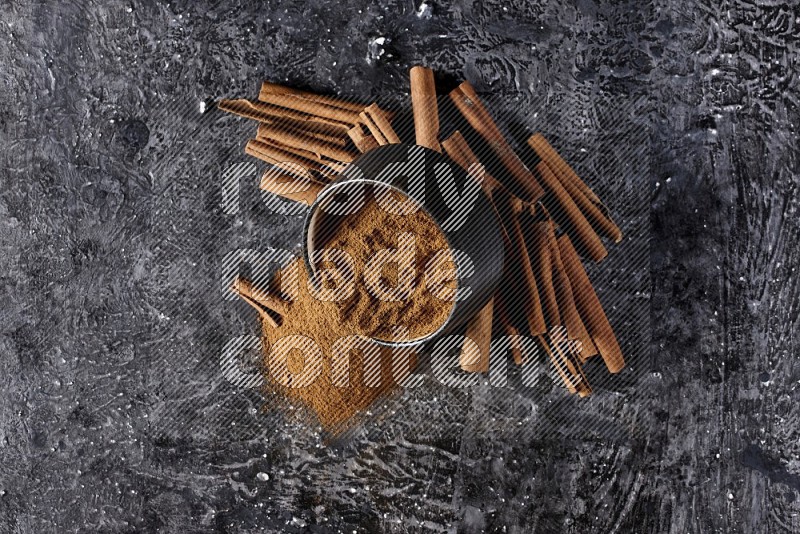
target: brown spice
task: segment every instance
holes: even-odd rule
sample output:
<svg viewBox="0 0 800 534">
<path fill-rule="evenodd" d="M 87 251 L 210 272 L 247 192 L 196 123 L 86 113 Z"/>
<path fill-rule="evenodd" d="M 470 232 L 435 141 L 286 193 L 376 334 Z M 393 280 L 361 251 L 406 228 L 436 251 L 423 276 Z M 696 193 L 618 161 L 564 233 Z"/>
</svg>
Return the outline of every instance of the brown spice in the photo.
<svg viewBox="0 0 800 534">
<path fill-rule="evenodd" d="M 377 382 L 374 387 L 367 384 L 365 380 L 366 359 L 363 351 L 349 350 L 349 366 L 348 379 L 342 388 L 335 383 L 335 369 L 333 349 L 339 339 L 355 333 L 349 326 L 341 323 L 338 317 L 339 303 L 318 300 L 311 295 L 307 283 L 308 277 L 302 261 L 298 259 L 283 270 L 296 269 L 298 286 L 282 323 L 278 328 L 273 328 L 267 321 L 262 321 L 264 341 L 266 371 L 269 375 L 265 381 L 266 387 L 307 408 L 323 428 L 334 433 L 344 429 L 353 417 L 368 407 L 373 401 L 390 393 L 397 386 L 392 374 L 392 355 L 390 349 L 373 345 L 377 358 L 374 368 L 380 372 L 372 376 Z M 270 357 L 270 352 L 280 340 L 287 340 L 289 336 L 303 336 L 312 340 L 321 353 L 322 369 L 319 375 L 306 387 L 288 387 L 281 384 L 280 371 Z M 301 374 L 306 362 L 299 350 L 293 350 L 287 357 L 287 366 L 290 373 Z"/>
<path fill-rule="evenodd" d="M 426 282 L 426 264 L 437 252 L 450 250 L 441 230 L 425 211 L 420 209 L 408 215 L 396 215 L 383 210 L 375 201 L 369 201 L 356 213 L 346 217 L 328 231 L 322 246 L 326 249 L 334 248 L 345 251 L 353 258 L 355 279 L 353 295 L 339 301 L 317 299 L 318 290 L 309 284 L 309 276 L 302 261 L 296 260 L 283 270 L 283 280 L 296 279 L 297 286 L 281 288 L 292 296 L 280 326 L 276 328 L 265 321 L 263 325 L 266 367 L 271 375 L 266 382 L 290 399 L 299 402 L 310 410 L 325 429 L 334 433 L 344 429 L 355 415 L 364 410 L 377 399 L 390 393 L 413 368 L 413 360 L 400 367 L 405 370 L 393 373 L 393 368 L 407 356 L 393 355 L 391 349 L 380 346 L 365 339 L 398 340 L 395 329 L 399 327 L 408 331 L 402 339 L 415 339 L 432 333 L 445 322 L 453 306 L 452 300 L 442 300 L 432 293 Z M 413 234 L 415 243 L 414 270 L 414 288 L 407 299 L 397 302 L 386 302 L 375 297 L 368 289 L 363 276 L 365 266 L 378 250 L 398 248 L 399 234 Z M 289 387 L 293 378 L 302 374 L 306 363 L 310 362 L 308 351 L 290 350 L 283 366 L 277 366 L 270 353 L 281 340 L 294 335 L 310 338 L 319 349 L 322 361 L 322 371 L 312 382 L 302 387 Z M 361 350 L 340 351 L 339 357 L 349 353 L 349 379 L 345 385 L 340 382 L 343 367 L 337 365 L 336 348 L 347 336 L 363 336 Z M 403 273 L 389 264 L 382 274 L 382 282 L 389 286 L 396 284 Z M 323 291 L 332 279 L 324 277 L 324 269 L 329 266 L 322 262 L 319 266 Z M 296 270 L 296 276 L 285 276 L 291 268 Z M 453 267 L 451 262 L 447 271 L 452 275 Z"/>
<path fill-rule="evenodd" d="M 434 332 L 445 322 L 453 306 L 452 301 L 439 299 L 429 287 L 426 266 L 438 251 L 448 251 L 448 244 L 440 228 L 423 209 L 418 208 L 412 213 L 400 215 L 386 211 L 374 201 L 368 201 L 358 212 L 347 217 L 333 228 L 324 241 L 324 248 L 343 250 L 353 258 L 357 280 L 355 293 L 337 308 L 339 319 L 356 333 L 382 340 L 394 340 L 394 330 L 398 327 L 407 329 L 408 339 L 416 339 Z M 407 258 L 410 269 L 399 272 L 396 263 L 390 262 L 382 272 L 380 282 L 389 287 L 397 287 L 398 283 L 407 282 L 414 286 L 409 295 L 397 301 L 385 301 L 378 298 L 366 288 L 365 268 L 376 255 L 377 251 L 401 248 L 400 235 L 414 238 L 414 258 Z"/>
</svg>

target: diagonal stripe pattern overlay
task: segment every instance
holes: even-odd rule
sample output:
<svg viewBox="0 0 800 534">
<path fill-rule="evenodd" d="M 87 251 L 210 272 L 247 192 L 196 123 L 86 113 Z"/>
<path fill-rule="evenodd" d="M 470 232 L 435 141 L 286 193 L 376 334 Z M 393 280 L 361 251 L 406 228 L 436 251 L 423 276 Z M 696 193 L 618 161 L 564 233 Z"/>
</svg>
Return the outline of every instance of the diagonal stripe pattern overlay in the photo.
<svg viewBox="0 0 800 534">
<path fill-rule="evenodd" d="M 301 252 L 303 221 L 308 208 L 259 189 L 261 178 L 270 165 L 245 154 L 242 148 L 253 135 L 253 123 L 212 108 L 203 114 L 194 103 L 175 102 L 153 115 L 154 129 L 178 133 L 174 138 L 159 137 L 154 147 L 152 228 L 165 238 L 153 248 L 148 276 L 182 281 L 171 294 L 155 293 L 150 302 L 159 341 L 151 347 L 152 433 L 178 439 L 267 439 L 288 432 L 317 431 L 312 420 L 292 415 L 298 410 L 265 389 L 259 340 L 261 332 L 257 314 L 228 290 L 232 278 L 240 273 L 259 285 L 267 282 L 279 267 Z M 649 373 L 650 345 L 649 202 L 647 188 L 651 171 L 649 134 L 643 122 L 630 114 L 634 106 L 621 98 L 593 99 L 590 107 L 577 95 L 557 95 L 526 110 L 491 93 L 479 95 L 523 163 L 532 151 L 525 140 L 540 131 L 603 201 L 625 236 L 620 243 L 603 240 L 609 255 L 599 264 L 582 261 L 619 341 L 627 365 L 619 374 L 609 374 L 599 358 L 590 359 L 583 368 L 595 393 L 585 400 L 569 394 L 555 379 L 539 380 L 531 387 L 529 378 L 548 366 L 543 360 L 508 366 L 505 387 L 490 384 L 486 375 L 465 373 L 459 387 L 447 387 L 435 379 L 431 366 L 421 365 L 417 372 L 425 377 L 418 387 L 401 389 L 363 413 L 351 431 L 336 438 L 344 441 L 355 432 L 376 437 L 406 432 L 440 437 L 465 431 L 526 436 L 595 436 L 617 442 L 636 433 L 638 415 L 629 400 L 640 395 Z M 402 141 L 414 143 L 413 125 L 402 118 L 410 113 L 410 103 L 394 107 L 393 129 Z M 458 122 L 457 112 L 439 96 L 441 139 L 446 138 Z M 502 173 L 489 165 L 495 159 L 486 145 L 471 148 L 496 178 Z M 506 281 L 505 293 L 520 293 L 523 279 Z M 164 226 L 167 212 L 182 214 L 180 225 Z M 184 128 L 166 128 L 177 120 Z"/>
</svg>

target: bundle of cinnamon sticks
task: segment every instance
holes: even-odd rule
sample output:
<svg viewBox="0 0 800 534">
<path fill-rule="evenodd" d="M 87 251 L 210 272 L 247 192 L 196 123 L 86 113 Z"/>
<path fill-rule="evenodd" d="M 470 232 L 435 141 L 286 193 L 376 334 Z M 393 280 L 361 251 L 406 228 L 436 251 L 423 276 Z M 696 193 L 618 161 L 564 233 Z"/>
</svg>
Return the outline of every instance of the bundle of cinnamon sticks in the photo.
<svg viewBox="0 0 800 534">
<path fill-rule="evenodd" d="M 465 343 L 460 359 L 461 368 L 468 372 L 487 372 L 489 365 L 489 349 L 493 331 L 517 339 L 526 330 L 535 337 L 552 364 L 553 370 L 571 393 L 587 396 L 592 390 L 581 367 L 590 358 L 599 354 L 611 374 L 624 368 L 624 355 L 578 255 L 599 263 L 608 255 L 601 236 L 619 243 L 623 235 L 598 197 L 539 132 L 527 140 L 525 161 L 515 152 L 468 81 L 449 92 L 449 98 L 469 126 L 470 134 L 485 142 L 501 166 L 495 177 L 489 174 L 460 130 L 441 139 L 436 84 L 432 70 L 417 65 L 410 70 L 410 88 L 416 144 L 444 153 L 476 179 L 492 201 L 501 219 L 507 259 L 502 287 L 467 325 L 466 336 L 473 343 Z M 246 144 L 245 152 L 272 165 L 261 179 L 261 188 L 291 200 L 311 204 L 323 186 L 338 175 L 357 155 L 382 145 L 402 142 L 392 126 L 393 114 L 374 104 L 365 105 L 264 82 L 256 102 L 245 100 L 221 100 L 219 109 L 258 121 L 257 135 Z M 526 359 L 521 343 L 511 345 L 514 362 L 521 365 Z M 257 303 L 259 296 L 248 290 L 245 296 Z"/>
<path fill-rule="evenodd" d="M 249 140 L 245 148 L 246 153 L 273 165 L 273 169 L 262 181 L 261 188 L 302 203 L 311 203 L 319 189 L 338 175 L 357 155 L 380 145 L 400 142 L 389 122 L 393 115 L 381 109 L 375 104 L 365 106 L 344 100 L 293 89 L 269 82 L 263 82 L 256 102 L 244 99 L 222 100 L 218 103 L 218 109 L 258 121 L 258 128 L 254 139 Z"/>
</svg>

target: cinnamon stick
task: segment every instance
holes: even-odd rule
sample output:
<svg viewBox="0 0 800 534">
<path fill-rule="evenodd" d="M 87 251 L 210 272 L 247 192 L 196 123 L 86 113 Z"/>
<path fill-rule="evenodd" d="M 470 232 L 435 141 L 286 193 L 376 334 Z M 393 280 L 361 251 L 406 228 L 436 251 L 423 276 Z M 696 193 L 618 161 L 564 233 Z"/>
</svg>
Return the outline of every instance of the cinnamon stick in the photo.
<svg viewBox="0 0 800 534">
<path fill-rule="evenodd" d="M 610 372 L 615 373 L 619 372 L 625 365 L 623 355 L 607 317 L 575 250 L 567 235 L 561 235 L 557 240 L 558 248 L 563 262 L 564 268 L 573 289 L 577 309 L 598 351 Z"/>
<path fill-rule="evenodd" d="M 338 98 L 321 95 L 311 92 L 301 90 L 266 81 L 262 83 L 259 95 L 259 100 L 266 102 L 270 95 L 289 95 L 296 98 L 300 98 L 337 108 L 359 113 L 366 106 L 355 102 L 351 102 Z"/>
<path fill-rule="evenodd" d="M 355 124 L 359 121 L 358 116 L 359 112 L 332 106 L 325 103 L 290 94 L 271 93 L 262 91 L 259 95 L 259 101 L 315 116 L 351 125 Z"/>
<path fill-rule="evenodd" d="M 267 138 L 267 132 L 272 128 L 280 128 L 311 137 L 319 141 L 323 142 L 343 148 L 347 145 L 347 139 L 345 136 L 322 132 L 313 130 L 306 127 L 298 126 L 289 121 L 276 119 L 272 119 L 264 121 L 260 121 L 258 127 L 256 138 Z"/>
<path fill-rule="evenodd" d="M 255 309 L 266 322 L 276 329 L 282 323 L 282 317 L 287 314 L 288 304 L 281 298 L 275 295 L 266 293 L 254 287 L 250 281 L 238 276 L 231 285 L 231 289 L 241 298 Z"/>
<path fill-rule="evenodd" d="M 323 131 L 337 131 L 344 134 L 350 126 L 346 123 L 319 116 L 280 107 L 261 102 L 254 102 L 244 99 L 222 99 L 217 106 L 221 110 L 258 121 L 270 122 L 278 119 L 290 121 L 296 125 L 301 124 L 306 127 L 317 128 Z"/>
<path fill-rule="evenodd" d="M 268 138 L 255 139 L 261 143 L 292 154 L 313 162 L 309 167 L 327 176 L 328 178 L 333 179 L 336 173 L 340 172 L 345 168 L 347 164 L 342 162 L 328 159 L 316 153 L 293 146 L 283 144 Z"/>
<path fill-rule="evenodd" d="M 270 97 L 269 95 L 283 95 L 306 100 L 349 111 L 358 114 L 367 106 L 364 104 L 349 101 L 343 98 L 328 96 L 285 86 L 266 81 L 262 83 L 259 95 L 259 100 L 264 101 Z M 394 112 L 386 110 L 382 111 L 390 122 L 394 117 Z"/>
<path fill-rule="evenodd" d="M 573 290 L 565 269 L 555 235 L 552 224 L 548 222 L 545 229 L 545 244 L 548 248 L 551 259 L 551 264 L 553 271 L 552 276 L 563 326 L 565 327 L 568 339 L 581 341 L 580 356 L 583 361 L 598 353 L 597 349 L 582 320 L 575 303 Z"/>
<path fill-rule="evenodd" d="M 512 322 L 508 314 L 504 298 L 499 292 L 494 298 L 495 315 L 505 336 L 511 338 L 511 351 L 512 357 L 516 365 L 522 365 L 525 360 L 522 348 L 522 343 L 519 330 Z"/>
<path fill-rule="evenodd" d="M 330 164 L 323 164 L 308 158 L 309 154 L 303 154 L 297 149 L 293 149 L 289 147 L 277 146 L 273 144 L 257 140 L 249 140 L 245 148 L 245 153 L 277 166 L 290 173 L 301 178 L 308 178 L 310 169 L 316 171 L 325 177 L 330 179 L 334 178 L 339 170 L 335 168 L 333 162 Z"/>
<path fill-rule="evenodd" d="M 581 397 L 585 397 L 591 394 L 592 390 L 584 373 L 579 363 L 574 360 L 574 356 L 569 347 L 568 343 L 556 336 L 550 338 L 551 343 L 548 343 L 544 336 L 539 336 L 539 340 L 543 348 L 550 359 L 554 369 L 564 383 L 570 393 L 576 393 Z"/>
<path fill-rule="evenodd" d="M 290 152 L 273 146 L 262 141 L 254 140 L 249 140 L 246 145 L 245 152 L 250 155 L 272 164 L 276 164 L 288 163 L 299 168 L 311 170 L 313 162 L 309 161 Z M 298 170 L 292 174 L 300 175 Z M 305 173 L 300 177 L 304 177 L 309 173 Z"/>
<path fill-rule="evenodd" d="M 592 203 L 601 203 L 600 199 L 593 191 L 577 174 L 552 146 L 541 133 L 537 133 L 528 138 L 528 143 L 542 160 L 550 167 L 559 178 L 575 184 Z"/>
<path fill-rule="evenodd" d="M 360 115 L 361 122 L 366 126 L 371 135 L 375 140 L 378 146 L 388 145 L 389 143 L 386 137 L 385 137 L 380 129 L 366 112 L 362 112 Z"/>
<path fill-rule="evenodd" d="M 597 234 L 583 215 L 567 192 L 544 161 L 542 161 L 534 168 L 545 186 L 553 195 L 556 202 L 563 212 L 577 240 L 582 246 L 591 259 L 598 262 L 605 258 L 608 253 Z"/>
<path fill-rule="evenodd" d="M 596 195 L 558 154 L 541 134 L 535 134 L 529 138 L 528 143 L 537 154 L 547 165 L 576 204 L 587 217 L 603 234 L 617 242 L 622 240 L 622 232 L 609 216 Z"/>
<path fill-rule="evenodd" d="M 288 147 L 297 148 L 310 153 L 316 156 L 316 162 L 325 163 L 323 157 L 336 161 L 348 163 L 354 159 L 353 155 L 348 151 L 342 148 L 305 134 L 294 132 L 290 130 L 265 124 L 261 124 L 258 130 L 257 139 L 264 141 L 266 140 L 275 142 Z"/>
<path fill-rule="evenodd" d="M 580 381 L 580 377 L 576 377 L 567 364 L 566 359 L 561 352 L 552 350 L 544 335 L 539 335 L 537 339 L 550 360 L 552 367 L 556 373 L 561 379 L 568 391 L 573 394 L 577 392 L 577 386 Z"/>
<path fill-rule="evenodd" d="M 365 124 L 379 145 L 394 144 L 400 143 L 400 140 L 392 128 L 387 117 L 381 109 L 376 104 L 372 104 L 362 111 L 359 116 L 361 122 Z"/>
<path fill-rule="evenodd" d="M 465 170 L 469 176 L 480 182 L 483 190 L 491 201 L 495 192 L 501 192 L 505 195 L 512 196 L 498 181 L 485 171 L 485 169 L 469 146 L 460 132 L 456 131 L 449 137 L 442 141 L 441 146 L 447 154 L 454 162 Z M 504 243 L 508 244 L 509 240 L 508 231 L 506 227 L 508 224 L 503 222 L 501 217 L 501 229 L 504 239 Z"/>
<path fill-rule="evenodd" d="M 494 296 L 468 323 L 465 335 L 466 339 L 460 357 L 460 367 L 467 372 L 487 372 L 489 369 L 489 361 L 492 327 L 492 321 L 494 305 Z M 470 339 L 474 344 L 469 343 Z M 473 351 L 477 350 L 477 354 Z"/>
<path fill-rule="evenodd" d="M 482 186 L 487 195 L 491 197 L 496 190 L 501 190 L 507 192 L 504 186 L 487 172 L 474 153 L 469 146 L 466 140 L 460 132 L 456 131 L 446 139 L 441 142 L 441 146 L 450 158 L 470 175 L 476 178 L 482 178 Z"/>
<path fill-rule="evenodd" d="M 524 192 L 526 199 L 531 202 L 536 202 L 543 196 L 544 192 L 534 176 L 512 149 L 505 139 L 489 113 L 481 102 L 470 83 L 465 81 L 450 93 L 450 97 L 461 113 L 469 123 L 486 141 L 508 171 L 511 182 L 509 189 Z"/>
<path fill-rule="evenodd" d="M 361 153 L 365 153 L 379 145 L 374 136 L 365 132 L 361 124 L 357 124 L 347 132 L 356 147 Z"/>
<path fill-rule="evenodd" d="M 510 227 L 509 236 L 511 241 L 510 260 L 511 265 L 517 265 L 521 268 L 523 276 L 523 282 L 519 292 L 523 300 L 526 317 L 531 335 L 539 335 L 547 333 L 547 329 L 543 314 L 536 281 L 518 217 L 513 214 L 515 208 L 511 207 Z"/>
<path fill-rule="evenodd" d="M 548 239 L 548 230 L 551 224 L 548 220 L 534 224 L 531 233 L 531 252 L 532 264 L 537 281 L 545 319 L 550 329 L 562 323 L 555 288 L 553 282 L 553 266 Z"/>
<path fill-rule="evenodd" d="M 429 148 L 441 153 L 441 148 L 438 141 L 439 131 L 438 107 L 433 70 L 420 66 L 410 68 L 410 85 L 416 141 L 417 145 Z"/>
<path fill-rule="evenodd" d="M 584 397 L 591 394 L 592 390 L 587 378 L 582 367 L 582 363 L 578 357 L 578 348 L 579 342 L 575 340 L 568 340 L 565 327 L 557 327 L 549 336 L 551 349 L 555 352 L 561 355 L 569 371 L 576 380 L 576 389 L 579 396 Z"/>
<path fill-rule="evenodd" d="M 262 176 L 260 183 L 260 189 L 267 191 L 280 196 L 286 199 L 311 205 L 315 200 L 324 185 L 309 178 L 301 179 L 291 174 L 280 168 L 273 168 L 266 171 Z"/>
</svg>

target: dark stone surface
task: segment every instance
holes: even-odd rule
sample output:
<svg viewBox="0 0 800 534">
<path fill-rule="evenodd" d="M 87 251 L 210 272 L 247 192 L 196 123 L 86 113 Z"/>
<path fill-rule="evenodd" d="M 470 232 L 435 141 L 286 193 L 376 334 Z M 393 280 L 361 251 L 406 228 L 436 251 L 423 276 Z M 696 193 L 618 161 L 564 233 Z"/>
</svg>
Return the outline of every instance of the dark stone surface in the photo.
<svg viewBox="0 0 800 534">
<path fill-rule="evenodd" d="M 419 11 L 411 2 L 269 2 L 2 3 L 0 50 L 0 258 L 3 304 L 0 310 L 0 532 L 348 532 L 352 531 L 795 532 L 800 528 L 797 335 L 798 299 L 798 36 L 800 13 L 792 3 L 663 0 L 606 4 L 581 0 L 573 2 L 436 2 Z M 259 199 L 244 196 L 238 231 L 217 232 L 232 220 L 222 212 L 218 182 L 226 167 L 208 161 L 230 162 L 247 133 L 240 122 L 198 112 L 200 104 L 222 96 L 253 95 L 262 78 L 368 100 L 388 93 L 404 99 L 407 68 L 418 61 L 457 79 L 468 78 L 481 91 L 528 109 L 555 109 L 565 117 L 564 140 L 581 137 L 569 117 L 592 117 L 598 103 L 617 99 L 648 128 L 652 173 L 637 184 L 648 191 L 651 213 L 651 362 L 635 383 L 640 398 L 601 395 L 588 419 L 623 427 L 616 441 L 577 435 L 526 436 L 484 420 L 493 398 L 441 390 L 440 432 L 420 431 L 413 422 L 430 416 L 429 391 L 409 394 L 408 410 L 337 447 L 325 447 L 315 431 L 260 412 L 257 394 L 222 395 L 218 364 L 200 356 L 218 350 L 226 336 L 254 329 L 252 315 L 219 303 L 220 258 L 231 249 L 296 246 L 302 217 L 258 211 Z M 168 410 L 177 403 L 185 410 L 179 420 Z"/>
</svg>

